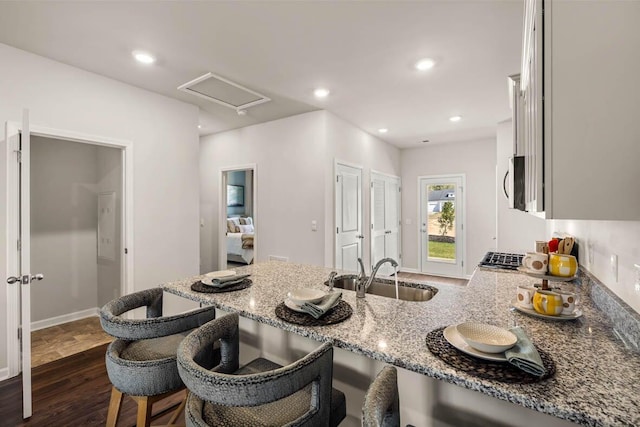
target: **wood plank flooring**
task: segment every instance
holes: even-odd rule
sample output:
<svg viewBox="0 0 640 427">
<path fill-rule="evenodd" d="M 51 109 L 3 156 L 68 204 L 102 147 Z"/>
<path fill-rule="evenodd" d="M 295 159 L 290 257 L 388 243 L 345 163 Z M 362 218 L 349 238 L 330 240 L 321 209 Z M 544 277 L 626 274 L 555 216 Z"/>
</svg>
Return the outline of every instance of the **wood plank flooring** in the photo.
<svg viewBox="0 0 640 427">
<path fill-rule="evenodd" d="M 91 317 L 43 329 L 32 332 L 32 367 L 36 367 L 58 359 L 82 352 L 91 348 L 110 342 L 114 339 L 104 332 L 102 328 L 98 317 Z"/>
<path fill-rule="evenodd" d="M 104 426 L 110 398 L 111 384 L 107 376 L 104 358 L 107 345 L 103 345 L 38 367 L 32 370 L 33 400 L 33 416 L 26 421 L 22 419 L 22 386 L 20 377 L 13 378 L 0 383 L 0 427 L 32 426 L 45 427 L 84 426 Z M 123 401 L 118 427 L 135 426 L 137 406 L 133 400 L 127 397 Z M 170 406 L 179 403 L 184 395 L 183 392 L 170 397 L 154 406 L 154 414 Z M 154 424 L 167 424 L 171 414 L 169 413 L 157 419 Z M 184 414 L 177 422 L 184 424 Z"/>
</svg>

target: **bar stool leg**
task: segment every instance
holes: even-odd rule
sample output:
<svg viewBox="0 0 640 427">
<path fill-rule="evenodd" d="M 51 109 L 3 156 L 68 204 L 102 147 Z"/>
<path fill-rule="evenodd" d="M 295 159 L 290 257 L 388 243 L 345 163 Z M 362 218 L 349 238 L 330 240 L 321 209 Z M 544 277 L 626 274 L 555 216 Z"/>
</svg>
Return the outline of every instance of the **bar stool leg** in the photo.
<svg viewBox="0 0 640 427">
<path fill-rule="evenodd" d="M 114 387 L 112 387 L 111 395 L 106 424 L 106 427 L 115 427 L 116 425 L 120 409 L 123 398 L 123 393 L 122 393 Z"/>
</svg>

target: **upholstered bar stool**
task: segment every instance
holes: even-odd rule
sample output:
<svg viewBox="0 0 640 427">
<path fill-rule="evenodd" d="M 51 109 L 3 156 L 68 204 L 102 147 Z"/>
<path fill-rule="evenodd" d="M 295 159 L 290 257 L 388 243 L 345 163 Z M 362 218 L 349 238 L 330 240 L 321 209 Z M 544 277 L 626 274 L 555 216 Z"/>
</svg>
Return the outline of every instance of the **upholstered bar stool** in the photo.
<svg viewBox="0 0 640 427">
<path fill-rule="evenodd" d="M 213 426 L 336 426 L 346 417 L 346 403 L 344 393 L 332 388 L 333 348 L 328 342 L 301 359 L 284 367 L 263 358 L 256 359 L 241 368 L 239 366 L 239 335 L 237 314 L 231 314 L 210 322 L 188 335 L 178 348 L 178 371 L 189 391 L 185 413 L 186 426 L 208 427 Z M 200 365 L 195 358 L 204 351 L 210 351 L 217 342 L 220 346 L 221 363 L 209 371 Z"/>
<path fill-rule="evenodd" d="M 137 427 L 150 426 L 153 403 L 185 388 L 177 371 L 176 356 L 178 345 L 190 331 L 215 318 L 215 308 L 209 307 L 173 316 L 162 317 L 163 291 L 159 287 L 123 296 L 106 304 L 100 311 L 101 323 L 105 331 L 116 338 L 108 347 L 106 355 L 106 366 L 109 378 L 113 384 L 106 426 L 115 427 L 124 393 L 133 398 L 138 403 Z M 127 319 L 121 316 L 131 310 L 146 306 L 147 319 Z M 204 366 L 212 366 L 217 362 L 214 351 L 205 359 L 199 360 Z M 171 425 L 183 409 L 184 401 L 174 414 L 170 422 Z"/>
<path fill-rule="evenodd" d="M 363 410 L 362 423 L 363 427 L 400 427 L 399 398 L 397 383 L 397 371 L 394 367 L 386 366 L 379 373 L 374 381 L 370 386 L 365 396 L 365 400 Z"/>
</svg>

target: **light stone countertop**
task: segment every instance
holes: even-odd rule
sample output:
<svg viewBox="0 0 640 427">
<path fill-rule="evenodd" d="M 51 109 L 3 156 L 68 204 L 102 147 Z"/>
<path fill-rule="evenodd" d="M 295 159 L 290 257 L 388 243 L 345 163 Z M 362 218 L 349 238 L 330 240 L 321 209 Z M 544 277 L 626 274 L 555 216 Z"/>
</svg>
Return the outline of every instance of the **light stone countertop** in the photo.
<svg viewBox="0 0 640 427">
<path fill-rule="evenodd" d="M 550 321 L 529 316 L 510 309 L 517 285 L 532 285 L 538 281 L 516 272 L 495 271 L 478 268 L 467 286 L 426 283 L 438 289 L 438 294 L 429 302 L 408 302 L 367 294 L 366 299 L 357 299 L 353 291 L 343 291 L 343 299 L 353 307 L 353 316 L 345 322 L 330 326 L 306 327 L 290 324 L 276 317 L 274 308 L 285 299 L 288 290 L 300 287 L 327 289 L 323 284 L 331 270 L 321 267 L 272 261 L 235 269 L 239 272 L 252 273 L 253 286 L 245 290 L 227 293 L 205 294 L 191 291 L 190 285 L 203 276 L 197 276 L 161 285 L 165 291 L 202 303 L 208 304 L 281 329 L 320 341 L 331 341 L 336 346 L 381 361 L 470 389 L 538 411 L 585 425 L 610 426 L 640 425 L 640 355 L 627 349 L 614 334 L 611 324 L 593 304 L 586 290 L 573 283 L 562 283 L 561 288 L 580 293 L 580 308 L 584 314 L 580 319 L 572 321 Z M 456 370 L 429 352 L 425 344 L 425 336 L 431 330 L 465 321 L 477 321 L 505 327 L 522 326 L 534 343 L 551 355 L 558 369 L 555 376 L 539 383 L 523 385 L 481 379 Z M 420 288 L 419 281 L 402 280 Z"/>
</svg>

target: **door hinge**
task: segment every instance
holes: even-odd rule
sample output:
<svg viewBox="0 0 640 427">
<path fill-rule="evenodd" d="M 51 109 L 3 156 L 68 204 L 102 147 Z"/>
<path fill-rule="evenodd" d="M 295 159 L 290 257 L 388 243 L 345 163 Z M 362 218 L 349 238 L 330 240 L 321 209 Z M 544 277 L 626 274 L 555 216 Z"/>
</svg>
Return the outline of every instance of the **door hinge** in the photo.
<svg viewBox="0 0 640 427">
<path fill-rule="evenodd" d="M 124 253 L 127 254 L 128 254 L 128 248 L 124 248 Z"/>
<path fill-rule="evenodd" d="M 21 251 L 21 240 L 17 240 L 17 250 L 20 251 Z"/>
<path fill-rule="evenodd" d="M 464 224 L 461 224 L 461 230 L 464 230 Z"/>
<path fill-rule="evenodd" d="M 22 329 L 20 326 L 17 331 L 18 340 L 21 341 L 22 339 Z"/>
<path fill-rule="evenodd" d="M 338 184 L 339 180 L 339 175 L 337 175 L 336 177 L 336 181 Z"/>
<path fill-rule="evenodd" d="M 402 259 L 402 255 L 401 252 L 399 255 L 399 259 Z"/>
<path fill-rule="evenodd" d="M 339 234 L 339 229 L 340 228 L 336 227 L 336 233 Z"/>
<path fill-rule="evenodd" d="M 372 188 L 374 187 L 374 183 L 372 181 L 370 184 L 371 189 Z"/>
<path fill-rule="evenodd" d="M 16 150 L 17 158 L 17 162 L 20 163 L 22 162 L 22 151 L 18 150 Z"/>
<path fill-rule="evenodd" d="M 398 188 L 399 193 L 400 191 L 401 193 L 402 188 L 400 185 Z"/>
<path fill-rule="evenodd" d="M 464 267 L 464 261 L 461 261 L 461 266 Z"/>
</svg>

